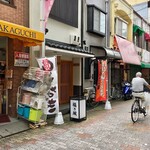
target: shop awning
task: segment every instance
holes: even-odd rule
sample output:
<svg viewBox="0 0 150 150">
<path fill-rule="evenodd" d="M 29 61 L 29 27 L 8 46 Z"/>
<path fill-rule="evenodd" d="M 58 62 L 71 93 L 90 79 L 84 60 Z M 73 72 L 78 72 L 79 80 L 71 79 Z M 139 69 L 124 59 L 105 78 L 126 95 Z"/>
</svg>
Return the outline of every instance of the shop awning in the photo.
<svg viewBox="0 0 150 150">
<path fill-rule="evenodd" d="M 150 68 L 150 63 L 141 62 L 141 68 Z"/>
<path fill-rule="evenodd" d="M 134 24 L 133 27 L 133 32 L 135 33 L 136 32 L 141 36 L 144 32 L 144 30 L 138 26 Z"/>
<path fill-rule="evenodd" d="M 92 52 L 93 51 L 94 51 L 96 56 L 97 57 L 107 59 L 107 58 L 116 59 L 122 59 L 120 54 L 121 53 L 110 48 L 103 47 L 99 46 L 95 46 L 91 45 L 90 47 Z"/>
<path fill-rule="evenodd" d="M 115 36 L 115 41 L 116 39 L 115 43 L 116 42 L 119 49 L 124 63 L 134 64 L 137 65 L 141 65 L 141 63 L 138 55 L 135 49 L 135 47 L 133 43 L 122 38 L 117 36 Z"/>
<path fill-rule="evenodd" d="M 12 23 L 1 20 L 0 21 L 0 36 L 3 36 L 8 37 L 14 39 L 18 39 L 22 41 L 23 41 L 24 46 L 32 46 L 41 45 L 44 40 L 44 35 L 43 33 L 26 27 Z"/>
<path fill-rule="evenodd" d="M 46 51 L 48 51 L 58 55 L 68 55 L 74 57 L 94 57 L 94 54 L 90 52 L 85 50 L 78 46 L 74 46 L 66 43 L 56 41 L 48 39 L 45 40 L 46 47 Z"/>
<path fill-rule="evenodd" d="M 146 33 L 144 34 L 145 40 L 146 40 L 150 41 L 150 34 Z"/>
</svg>

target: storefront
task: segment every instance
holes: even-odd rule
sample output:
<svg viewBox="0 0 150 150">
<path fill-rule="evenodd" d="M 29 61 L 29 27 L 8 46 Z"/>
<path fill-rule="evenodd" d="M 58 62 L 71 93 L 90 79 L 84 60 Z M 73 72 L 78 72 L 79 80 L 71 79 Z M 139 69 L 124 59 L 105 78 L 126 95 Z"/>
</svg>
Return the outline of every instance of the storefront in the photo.
<svg viewBox="0 0 150 150">
<path fill-rule="evenodd" d="M 46 57 L 57 56 L 58 77 L 59 98 L 59 104 L 62 105 L 66 105 L 70 103 L 70 97 L 76 95 L 82 95 L 82 88 L 83 78 L 82 80 L 83 72 L 82 59 L 86 57 L 91 58 L 95 57 L 93 56 L 95 55 L 91 52 L 86 51 L 80 47 L 79 46 L 75 46 L 61 42 L 48 39 L 45 40 L 46 46 Z"/>
<path fill-rule="evenodd" d="M 0 21 L 0 44 L 1 42 L 0 49 L 0 114 L 7 114 L 12 117 L 16 117 L 16 113 L 17 95 L 18 86 L 20 85 L 21 79 L 23 73 L 29 66 L 30 65 L 29 60 L 30 60 L 29 53 L 29 47 L 32 46 L 41 45 L 44 40 L 44 34 L 38 31 L 22 26 L 8 22 L 1 20 Z"/>
<path fill-rule="evenodd" d="M 91 69 L 91 72 L 95 73 L 93 74 L 94 80 L 94 84 L 97 85 L 98 75 L 98 69 L 97 60 L 107 60 L 108 74 L 108 95 L 111 96 L 112 92 L 112 86 L 117 83 L 119 82 L 120 78 L 120 64 L 119 60 L 121 60 L 122 59 L 120 54 L 119 52 L 109 48 L 97 46 L 90 46 L 91 50 L 95 55 L 96 59 L 96 62 L 95 59 L 93 65 L 93 69 Z"/>
</svg>

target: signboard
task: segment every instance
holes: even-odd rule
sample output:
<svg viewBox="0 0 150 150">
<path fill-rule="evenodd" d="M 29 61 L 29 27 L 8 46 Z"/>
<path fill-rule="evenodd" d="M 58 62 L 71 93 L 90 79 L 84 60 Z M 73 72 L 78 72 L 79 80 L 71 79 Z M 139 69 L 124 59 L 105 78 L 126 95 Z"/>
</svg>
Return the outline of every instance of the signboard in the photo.
<svg viewBox="0 0 150 150">
<path fill-rule="evenodd" d="M 21 52 L 14 52 L 14 66 L 25 67 L 29 67 L 29 53 Z"/>
<path fill-rule="evenodd" d="M 58 93 L 58 78 L 57 67 L 57 63 L 56 59 L 57 59 L 54 55 L 54 57 L 45 58 L 41 58 L 37 59 L 38 63 L 40 68 L 46 71 L 50 71 L 51 75 L 51 80 L 52 78 L 51 84 L 48 91 L 46 95 L 46 100 L 48 108 L 47 109 L 47 115 L 50 115 L 55 114 L 59 112 L 59 108 Z"/>
</svg>

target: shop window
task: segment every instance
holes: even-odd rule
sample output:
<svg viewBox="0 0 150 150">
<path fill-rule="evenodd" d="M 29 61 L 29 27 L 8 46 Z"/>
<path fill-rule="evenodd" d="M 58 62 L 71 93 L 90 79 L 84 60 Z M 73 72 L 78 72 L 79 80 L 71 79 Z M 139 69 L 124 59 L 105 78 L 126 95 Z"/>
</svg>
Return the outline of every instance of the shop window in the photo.
<svg viewBox="0 0 150 150">
<path fill-rule="evenodd" d="M 149 41 L 145 40 L 147 41 L 144 41 L 144 49 L 148 50 L 149 48 Z"/>
<path fill-rule="evenodd" d="M 51 18 L 64 23 L 77 28 L 78 26 L 78 0 L 55 0 L 50 14 L 50 18 Z"/>
<path fill-rule="evenodd" d="M 95 6 L 93 5 L 88 5 L 87 12 L 87 31 L 93 33 L 97 34 L 101 36 L 105 36 L 106 30 L 106 13 Z"/>
<path fill-rule="evenodd" d="M 85 58 L 85 79 L 90 79 L 90 75 L 91 65 L 90 67 L 91 59 L 89 58 Z"/>
<path fill-rule="evenodd" d="M 128 32 L 127 23 L 126 22 L 119 18 L 116 18 L 115 24 L 116 22 L 115 27 L 116 35 L 120 36 L 126 39 L 127 39 L 127 30 Z"/>
<path fill-rule="evenodd" d="M 133 40 L 135 45 L 139 47 L 140 47 L 140 37 L 138 33 L 134 33 L 133 36 Z"/>
</svg>

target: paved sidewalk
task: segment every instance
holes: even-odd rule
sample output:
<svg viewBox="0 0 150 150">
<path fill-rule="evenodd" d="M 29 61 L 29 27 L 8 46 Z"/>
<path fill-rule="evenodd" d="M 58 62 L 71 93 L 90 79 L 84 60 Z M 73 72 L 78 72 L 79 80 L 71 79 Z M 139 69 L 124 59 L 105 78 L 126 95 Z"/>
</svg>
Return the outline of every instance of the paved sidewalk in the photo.
<svg viewBox="0 0 150 150">
<path fill-rule="evenodd" d="M 0 140 L 0 150 L 150 150 L 150 116 L 145 117 L 147 118 L 142 117 L 138 123 L 134 124 L 132 123 L 130 115 L 130 111 L 132 100 L 128 100 L 130 101 L 112 102 L 112 110 L 105 110 L 104 107 L 98 107 L 95 109 L 88 111 L 87 116 L 87 120 L 80 122 L 69 121 L 69 115 L 64 115 L 64 119 L 65 123 L 61 125 L 54 125 L 52 119 L 50 119 L 50 124 L 45 127 L 40 128 L 33 130 L 29 130 Z"/>
</svg>

